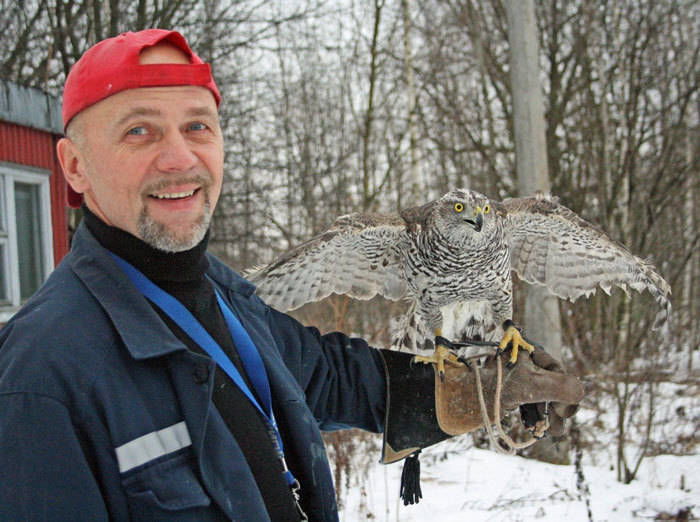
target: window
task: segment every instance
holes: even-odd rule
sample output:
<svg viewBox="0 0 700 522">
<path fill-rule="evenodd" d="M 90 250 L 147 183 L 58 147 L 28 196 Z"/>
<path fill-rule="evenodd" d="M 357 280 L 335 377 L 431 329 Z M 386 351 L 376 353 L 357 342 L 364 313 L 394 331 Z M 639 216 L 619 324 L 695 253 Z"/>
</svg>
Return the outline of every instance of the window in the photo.
<svg viewBox="0 0 700 522">
<path fill-rule="evenodd" d="M 42 285 L 52 268 L 52 240 L 50 216 L 49 172 L 0 162 L 0 322 L 4 322 Z"/>
</svg>

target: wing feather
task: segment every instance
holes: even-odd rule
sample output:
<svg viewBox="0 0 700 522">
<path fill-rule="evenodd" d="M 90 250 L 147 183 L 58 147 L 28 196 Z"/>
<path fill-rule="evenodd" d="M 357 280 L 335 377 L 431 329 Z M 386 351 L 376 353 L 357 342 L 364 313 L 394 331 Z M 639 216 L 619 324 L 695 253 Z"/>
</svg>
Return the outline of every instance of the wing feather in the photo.
<svg viewBox="0 0 700 522">
<path fill-rule="evenodd" d="M 267 266 L 248 274 L 248 279 L 256 285 L 256 293 L 272 306 L 283 311 L 293 310 L 307 303 L 320 300 L 334 293 L 345 294 L 358 299 L 369 299 L 378 294 L 395 301 L 405 296 L 407 288 L 400 265 L 401 261 L 398 245 L 406 233 L 406 223 L 397 216 L 377 214 L 361 214 L 357 213 L 339 217 L 329 229 L 284 254 Z"/>
<path fill-rule="evenodd" d="M 511 268 L 526 282 L 543 284 L 555 295 L 573 301 L 582 295 L 589 296 L 599 287 L 609 295 L 613 287 L 618 287 L 627 292 L 631 289 L 641 292 L 647 289 L 662 309 L 656 316 L 655 327 L 663 326 L 670 314 L 671 306 L 669 298 L 671 291 L 670 287 L 653 265 L 632 254 L 621 244 L 611 239 L 603 232 L 549 196 L 538 196 L 529 198 L 509 199 L 502 202 L 502 210 L 506 211 L 505 226 L 511 257 Z"/>
</svg>

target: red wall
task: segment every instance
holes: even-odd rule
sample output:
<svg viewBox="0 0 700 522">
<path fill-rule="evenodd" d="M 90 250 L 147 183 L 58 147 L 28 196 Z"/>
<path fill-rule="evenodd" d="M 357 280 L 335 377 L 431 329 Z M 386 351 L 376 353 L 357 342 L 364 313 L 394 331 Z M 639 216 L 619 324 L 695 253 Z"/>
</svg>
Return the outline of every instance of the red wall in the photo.
<svg viewBox="0 0 700 522">
<path fill-rule="evenodd" d="M 53 234 L 54 264 L 58 263 L 65 255 L 69 249 L 68 240 L 66 190 L 65 181 L 55 151 L 55 146 L 59 137 L 48 132 L 32 129 L 0 120 L 0 161 L 36 167 L 50 171 L 51 215 Z"/>
</svg>

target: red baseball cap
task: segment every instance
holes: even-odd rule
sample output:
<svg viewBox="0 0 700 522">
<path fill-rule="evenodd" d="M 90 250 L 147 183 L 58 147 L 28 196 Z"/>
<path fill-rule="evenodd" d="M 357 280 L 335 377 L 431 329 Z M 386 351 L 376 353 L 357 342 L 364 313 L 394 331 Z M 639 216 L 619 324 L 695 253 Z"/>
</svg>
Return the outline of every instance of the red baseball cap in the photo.
<svg viewBox="0 0 700 522">
<path fill-rule="evenodd" d="M 210 65 L 203 62 L 190 48 L 185 39 L 179 32 L 159 29 L 149 29 L 137 32 L 127 32 L 99 42 L 87 50 L 71 69 L 64 85 L 62 112 L 64 131 L 73 117 L 86 108 L 112 95 L 124 90 L 145 87 L 188 85 L 202 86 L 210 90 L 218 107 L 221 101 L 221 97 L 211 73 Z M 190 64 L 170 63 L 139 64 L 140 54 L 144 49 L 164 42 L 173 45 L 189 57 Z M 67 197 L 69 205 L 74 208 L 79 208 L 83 199 L 82 194 L 76 193 L 69 185 Z"/>
</svg>

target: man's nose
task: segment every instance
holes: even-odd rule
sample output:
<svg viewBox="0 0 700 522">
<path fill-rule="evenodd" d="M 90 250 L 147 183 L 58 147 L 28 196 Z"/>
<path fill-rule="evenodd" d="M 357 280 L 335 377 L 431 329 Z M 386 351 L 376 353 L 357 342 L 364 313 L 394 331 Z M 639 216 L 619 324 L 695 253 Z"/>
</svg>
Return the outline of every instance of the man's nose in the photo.
<svg viewBox="0 0 700 522">
<path fill-rule="evenodd" d="M 157 159 L 156 166 L 160 171 L 167 172 L 181 172 L 186 171 L 195 166 L 198 161 L 198 157 L 194 154 L 190 145 L 185 137 L 179 132 L 166 133 L 162 141 L 162 146 Z"/>
</svg>

